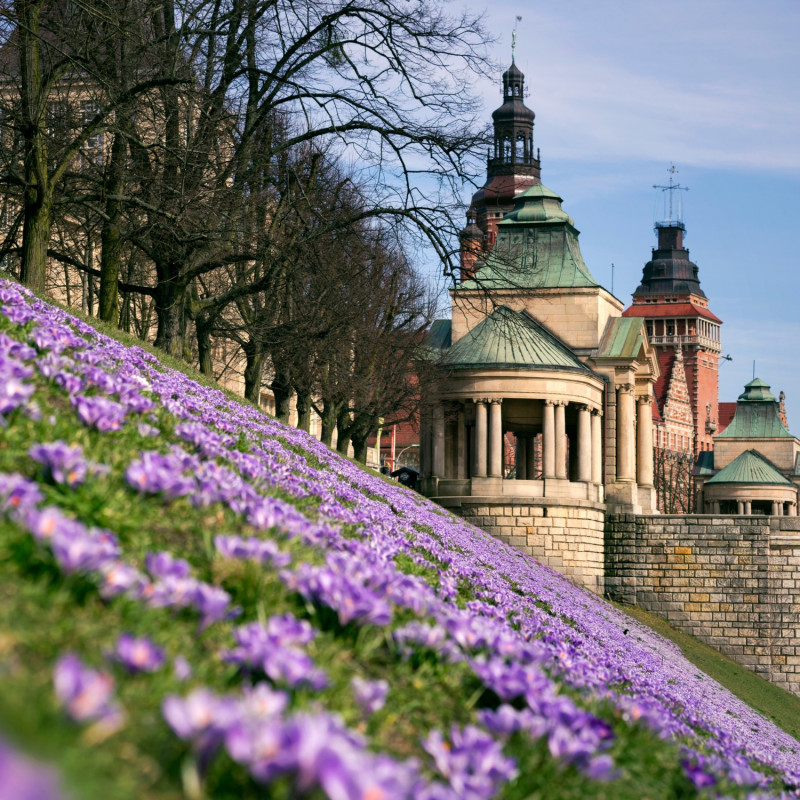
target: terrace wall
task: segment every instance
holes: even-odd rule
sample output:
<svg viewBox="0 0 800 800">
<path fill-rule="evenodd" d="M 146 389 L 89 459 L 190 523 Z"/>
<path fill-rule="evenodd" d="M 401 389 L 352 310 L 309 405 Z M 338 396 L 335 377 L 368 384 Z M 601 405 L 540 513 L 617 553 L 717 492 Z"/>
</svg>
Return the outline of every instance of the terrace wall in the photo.
<svg viewBox="0 0 800 800">
<path fill-rule="evenodd" d="M 769 680 L 798 695 L 800 690 L 800 517 L 653 516 L 609 515 L 606 520 L 604 548 L 605 558 L 605 590 L 613 599 L 639 606 L 654 613 Z"/>
<path fill-rule="evenodd" d="M 598 594 L 604 593 L 604 534 L 605 506 L 601 503 L 574 499 L 555 505 L 552 500 L 508 497 L 499 502 L 497 498 L 448 497 L 437 498 L 437 502 L 488 533 L 547 564 Z"/>
</svg>

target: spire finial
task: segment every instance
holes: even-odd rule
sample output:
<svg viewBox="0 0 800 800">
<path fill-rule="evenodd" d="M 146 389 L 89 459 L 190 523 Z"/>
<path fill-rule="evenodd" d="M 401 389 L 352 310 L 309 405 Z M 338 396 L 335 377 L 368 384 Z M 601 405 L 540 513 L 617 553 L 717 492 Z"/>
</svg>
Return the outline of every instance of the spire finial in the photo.
<svg viewBox="0 0 800 800">
<path fill-rule="evenodd" d="M 512 65 L 515 61 L 515 53 L 517 37 L 517 24 L 522 20 L 521 16 L 517 15 L 515 24 L 514 28 L 512 32 Z"/>
<path fill-rule="evenodd" d="M 674 192 L 688 191 L 688 187 L 684 187 L 679 183 L 674 183 L 673 176 L 679 172 L 673 163 L 668 170 L 669 176 L 669 185 L 653 185 L 653 189 L 659 189 L 663 192 L 669 192 L 669 215 L 666 224 L 670 225 L 676 222 L 681 224 L 682 220 L 682 215 L 680 205 L 680 194 L 677 195 L 677 200 L 676 217 L 673 217 L 673 210 Z"/>
</svg>

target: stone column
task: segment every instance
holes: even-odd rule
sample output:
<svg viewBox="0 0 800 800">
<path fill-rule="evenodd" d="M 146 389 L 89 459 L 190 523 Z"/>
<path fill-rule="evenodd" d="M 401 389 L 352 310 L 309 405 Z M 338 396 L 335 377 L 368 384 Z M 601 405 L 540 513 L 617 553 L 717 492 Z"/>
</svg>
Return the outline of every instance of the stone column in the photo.
<svg viewBox="0 0 800 800">
<path fill-rule="evenodd" d="M 588 405 L 580 405 L 578 408 L 578 428 L 577 432 L 578 448 L 577 477 L 579 482 L 590 482 L 592 477 L 592 447 L 591 414 Z"/>
<path fill-rule="evenodd" d="M 640 486 L 653 487 L 654 470 L 653 465 L 653 437 L 652 414 L 652 396 L 648 394 L 638 398 L 637 411 L 637 482 Z"/>
<path fill-rule="evenodd" d="M 516 480 L 527 480 L 527 463 L 526 459 L 527 451 L 526 445 L 527 437 L 517 434 L 516 439 L 515 459 L 516 467 Z"/>
<path fill-rule="evenodd" d="M 485 399 L 475 400 L 474 455 L 474 465 L 473 476 L 481 478 L 487 476 L 487 408 Z"/>
<path fill-rule="evenodd" d="M 713 501 L 712 506 L 712 513 L 716 515 L 720 515 L 720 505 L 719 501 Z"/>
<path fill-rule="evenodd" d="M 466 461 L 467 447 L 467 431 L 463 406 L 461 406 L 458 412 L 457 417 L 456 469 L 458 479 L 465 479 L 467 476 L 467 465 Z"/>
<path fill-rule="evenodd" d="M 796 502 L 791 502 L 790 501 L 788 510 L 789 516 L 797 516 L 797 506 Z"/>
<path fill-rule="evenodd" d="M 526 480 L 535 480 L 535 436 L 531 435 L 525 436 L 525 449 L 526 453 L 525 457 L 526 465 Z"/>
<path fill-rule="evenodd" d="M 744 515 L 745 513 L 745 508 L 744 501 L 738 499 L 737 504 L 737 514 L 740 515 Z"/>
<path fill-rule="evenodd" d="M 746 499 L 745 504 L 745 515 L 752 515 L 752 501 Z"/>
<path fill-rule="evenodd" d="M 617 386 L 617 481 L 635 481 L 635 453 L 633 427 L 634 417 L 634 403 L 633 386 L 629 384 Z"/>
<path fill-rule="evenodd" d="M 592 427 L 592 473 L 591 479 L 593 484 L 602 484 L 602 478 L 603 449 L 602 442 L 602 413 L 598 408 L 592 411 L 591 425 Z"/>
<path fill-rule="evenodd" d="M 565 412 L 566 402 L 560 400 L 555 406 L 555 431 L 554 433 L 555 477 L 561 479 L 567 479 L 566 456 L 566 445 Z"/>
<path fill-rule="evenodd" d="M 489 404 L 489 475 L 492 477 L 503 477 L 503 446 L 502 423 L 502 400 L 498 399 L 492 399 Z"/>
<path fill-rule="evenodd" d="M 444 408 L 442 403 L 437 403 L 434 408 L 433 417 L 433 436 L 432 440 L 433 460 L 433 475 L 440 478 L 445 477 L 445 431 Z"/>
<path fill-rule="evenodd" d="M 778 516 L 779 514 L 778 505 L 779 505 L 777 501 L 772 501 L 772 516 Z"/>
<path fill-rule="evenodd" d="M 555 436 L 554 405 L 553 401 L 544 400 L 543 429 L 543 477 L 548 478 L 555 477 Z"/>
</svg>

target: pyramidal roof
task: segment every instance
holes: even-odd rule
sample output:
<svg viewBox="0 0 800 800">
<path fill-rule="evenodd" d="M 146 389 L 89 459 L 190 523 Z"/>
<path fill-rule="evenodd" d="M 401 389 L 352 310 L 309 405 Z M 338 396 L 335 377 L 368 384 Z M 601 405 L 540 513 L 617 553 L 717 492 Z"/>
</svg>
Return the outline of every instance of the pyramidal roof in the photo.
<svg viewBox="0 0 800 800">
<path fill-rule="evenodd" d="M 738 398 L 734 417 L 728 426 L 714 438 L 749 438 L 753 439 L 770 438 L 794 438 L 780 418 L 778 401 L 770 391 L 770 386 L 760 379 L 756 378 L 745 386 L 745 390 Z"/>
<path fill-rule="evenodd" d="M 479 369 L 489 367 L 509 369 L 591 371 L 572 352 L 568 347 L 526 312 L 517 312 L 506 306 L 500 306 L 453 345 L 443 356 L 442 366 L 452 369 Z"/>
<path fill-rule="evenodd" d="M 755 450 L 750 449 L 741 454 L 729 464 L 715 475 L 706 481 L 706 484 L 747 484 L 792 485 L 790 481 L 778 471 L 776 467 L 763 456 Z"/>
<path fill-rule="evenodd" d="M 599 287 L 583 260 L 578 242 L 578 232 L 571 217 L 561 207 L 562 197 L 538 182 L 515 198 L 515 208 L 499 222 L 496 243 L 483 265 L 472 278 L 462 283 L 460 289 L 529 289 Z"/>
</svg>

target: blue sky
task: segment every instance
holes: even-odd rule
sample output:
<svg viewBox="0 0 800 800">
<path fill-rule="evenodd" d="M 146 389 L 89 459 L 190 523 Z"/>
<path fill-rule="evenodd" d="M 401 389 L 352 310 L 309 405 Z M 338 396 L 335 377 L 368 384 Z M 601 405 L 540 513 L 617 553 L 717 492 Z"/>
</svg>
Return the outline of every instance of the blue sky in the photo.
<svg viewBox="0 0 800 800">
<path fill-rule="evenodd" d="M 527 103 L 536 113 L 534 144 L 541 149 L 543 183 L 564 197 L 563 207 L 575 220 L 585 261 L 599 282 L 610 289 L 614 262 L 614 292 L 627 306 L 654 244 L 653 221 L 663 216 L 662 196 L 651 185 L 667 183 L 670 164 L 677 166 L 676 180 L 690 189 L 682 197 L 690 258 L 699 265 L 701 283 L 713 311 L 723 320 L 722 349 L 734 359 L 720 365 L 720 400 L 735 400 L 754 372 L 772 386 L 773 392 L 786 391 L 790 430 L 800 436 L 800 299 L 797 258 L 800 215 L 800 4 L 797 0 L 675 0 L 656 2 L 649 0 L 560 0 L 556 3 L 533 0 L 493 0 L 485 24 L 498 41 L 491 50 L 500 70 L 478 86 L 487 117 L 500 103 L 500 75 L 510 62 L 512 29 L 519 14 L 516 62 L 526 75 Z M 486 3 L 471 0 L 461 5 L 480 12 Z"/>
</svg>

